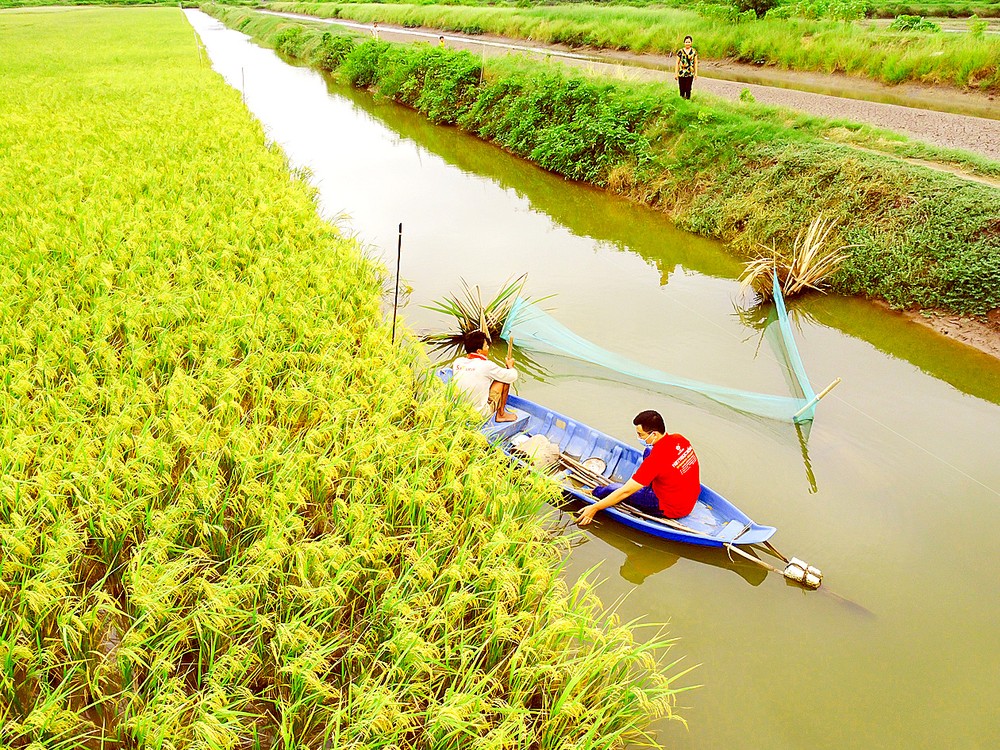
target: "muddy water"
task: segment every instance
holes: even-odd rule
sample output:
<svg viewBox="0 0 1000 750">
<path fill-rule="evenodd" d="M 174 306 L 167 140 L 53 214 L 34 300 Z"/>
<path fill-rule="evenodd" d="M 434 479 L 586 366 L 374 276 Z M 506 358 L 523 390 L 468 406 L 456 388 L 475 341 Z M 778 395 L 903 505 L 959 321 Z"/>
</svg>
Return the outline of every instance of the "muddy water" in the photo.
<svg viewBox="0 0 1000 750">
<path fill-rule="evenodd" d="M 622 618 L 668 623 L 682 666 L 698 666 L 682 683 L 702 686 L 677 697 L 688 726 L 664 721 L 655 727 L 659 741 L 672 748 L 883 748 L 994 747 L 1000 744 L 1000 719 L 993 694 L 999 673 L 1000 451 L 1000 364 L 860 301 L 816 298 L 794 306 L 795 334 L 816 389 L 841 376 L 845 382 L 820 406 L 813 428 L 800 436 L 793 427 L 747 416 L 707 402 L 651 392 L 557 356 L 539 358 L 550 375 L 545 381 L 525 377 L 518 392 L 630 440 L 630 417 L 643 407 L 663 410 L 670 428 L 685 433 L 699 449 L 705 479 L 759 521 L 777 526 L 776 546 L 824 569 L 826 584 L 819 592 L 806 592 L 716 552 L 649 540 L 607 522 L 591 528 L 567 562 L 570 578 L 601 562 L 602 595 L 608 603 L 620 599 Z M 528 272 L 530 293 L 555 296 L 548 302 L 561 322 L 598 344 L 679 375 L 750 390 L 787 394 L 783 371 L 753 323 L 735 314 L 738 265 L 719 244 L 678 231 L 660 216 L 549 174 L 453 130 L 430 126 L 414 113 L 334 86 L 312 71 L 290 66 L 198 12 L 187 12 L 216 66 L 297 166 L 311 169 L 327 216 L 348 215 L 345 225 L 371 247 L 369 252 L 395 263 L 396 224 L 404 223 L 402 276 L 414 288 L 402 317 L 410 330 L 439 327 L 443 320 L 419 306 L 459 288 L 460 277 L 491 292 L 513 275 Z"/>
</svg>

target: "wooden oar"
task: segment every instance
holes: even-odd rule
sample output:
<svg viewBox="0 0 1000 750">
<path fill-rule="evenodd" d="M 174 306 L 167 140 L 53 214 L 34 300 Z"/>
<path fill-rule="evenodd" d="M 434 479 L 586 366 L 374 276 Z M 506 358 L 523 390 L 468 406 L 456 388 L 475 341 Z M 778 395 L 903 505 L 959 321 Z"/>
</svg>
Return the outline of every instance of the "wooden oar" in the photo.
<svg viewBox="0 0 1000 750">
<path fill-rule="evenodd" d="M 614 506 L 632 515 L 664 525 L 684 532 L 702 537 L 706 537 L 711 536 L 707 534 L 680 523 L 674 519 L 670 519 L 663 517 L 653 516 L 645 513 L 626 503 L 627 507 Z"/>
</svg>

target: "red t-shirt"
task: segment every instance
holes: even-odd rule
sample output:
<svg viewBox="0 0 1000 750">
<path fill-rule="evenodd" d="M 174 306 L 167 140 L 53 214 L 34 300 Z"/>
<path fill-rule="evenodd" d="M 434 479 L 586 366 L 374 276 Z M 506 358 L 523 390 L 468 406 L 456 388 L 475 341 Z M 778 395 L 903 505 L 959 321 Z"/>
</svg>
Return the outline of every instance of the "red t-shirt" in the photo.
<svg viewBox="0 0 1000 750">
<path fill-rule="evenodd" d="M 690 513 L 700 493 L 700 471 L 697 456 L 689 441 L 680 434 L 667 434 L 653 445 L 651 451 L 633 475 L 632 479 L 644 486 L 650 485 L 659 502 L 660 509 L 667 518 L 680 518 Z"/>
</svg>

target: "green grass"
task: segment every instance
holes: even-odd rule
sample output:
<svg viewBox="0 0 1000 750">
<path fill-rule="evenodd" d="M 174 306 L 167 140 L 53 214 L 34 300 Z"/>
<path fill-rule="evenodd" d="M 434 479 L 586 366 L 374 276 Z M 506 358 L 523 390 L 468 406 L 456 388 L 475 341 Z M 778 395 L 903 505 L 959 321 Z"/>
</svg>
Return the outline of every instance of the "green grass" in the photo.
<svg viewBox="0 0 1000 750">
<path fill-rule="evenodd" d="M 889 155 L 952 157 L 869 128 L 797 115 L 750 102 L 682 101 L 670 85 L 614 83 L 567 74 L 560 67 L 513 58 L 490 60 L 480 83 L 480 58 L 465 52 L 454 52 L 427 45 L 406 46 L 368 40 L 360 44 L 340 36 L 341 54 L 338 64 L 327 68 L 354 85 L 420 110 L 436 122 L 456 125 L 571 179 L 587 181 L 667 212 L 685 229 L 729 241 L 736 252 L 749 252 L 760 244 L 787 243 L 820 212 L 839 222 L 838 234 L 830 241 L 857 245 L 832 281 L 839 291 L 880 297 L 898 306 L 940 307 L 978 314 L 1000 306 L 1000 190 L 903 162 Z M 317 64 L 306 52 L 321 39 L 332 45 L 335 34 L 312 25 L 238 10 L 209 7 L 226 22 L 287 53 Z M 986 159 L 955 158 L 988 174 L 1000 176 L 1000 165 Z M 888 153 L 871 153 L 851 147 L 855 143 L 883 149 Z"/>
<path fill-rule="evenodd" d="M 638 736 L 650 717 L 670 711 L 673 691 L 661 665 L 669 642 L 654 633 L 646 646 L 602 608 L 585 580 L 568 587 L 559 574 L 563 545 L 550 537 L 536 514 L 554 490 L 490 452 L 470 421 L 474 413 L 424 374 L 427 364 L 411 343 L 393 347 L 382 313 L 383 273 L 317 214 L 314 191 L 293 173 L 239 99 L 200 58 L 191 29 L 177 9 L 87 9 L 45 14 L 17 11 L 0 14 L 0 154 L 0 242 L 6 259 L 0 270 L 0 730 L 4 747 L 265 748 L 316 747 L 615 748 Z"/>
<path fill-rule="evenodd" d="M 187 0 L 0 0 L 0 9 L 32 8 L 49 7 L 92 6 L 161 6 L 176 7 L 180 4 L 186 7 L 193 7 L 197 4 Z M 226 0 L 227 4 L 233 5 L 256 6 L 258 0 Z"/>
<path fill-rule="evenodd" d="M 885 18 L 891 18 L 901 15 L 911 15 L 937 17 L 967 18 L 973 15 L 977 15 L 982 18 L 989 17 L 1000 17 L 1000 3 L 993 0 L 981 0 L 977 2 L 970 2 L 966 0 L 920 0 L 913 2 L 894 0 L 872 0 L 870 16 Z"/>
<path fill-rule="evenodd" d="M 914 15 L 959 18 L 966 18 L 975 14 L 982 18 L 989 17 L 1000 17 L 1000 2 L 992 0 L 919 0 L 913 3 L 899 0 L 863 0 L 864 15 L 868 17 L 892 18 L 898 15 Z M 589 0 L 449 0 L 443 3 L 438 0 L 383 0 L 383 4 L 394 4 L 428 6 L 442 5 L 480 7 L 514 7 L 518 8 L 535 7 L 593 5 Z M 683 0 L 608 0 L 598 4 L 603 7 L 656 7 L 691 8 L 692 4 Z M 371 0 L 328 0 L 340 5 L 369 3 Z M 727 4 L 722 0 L 703 0 L 705 6 L 721 6 Z M 793 0 L 784 0 L 775 7 L 803 4 Z M 806 0 L 805 5 L 815 4 Z"/>
<path fill-rule="evenodd" d="M 686 33 L 695 36 L 695 45 L 704 59 L 730 58 L 742 62 L 864 77 L 890 84 L 916 82 L 973 88 L 988 92 L 1000 92 L 1000 37 L 892 32 L 844 22 L 797 19 L 766 19 L 734 23 L 688 10 L 669 8 L 607 7 L 581 4 L 534 8 L 435 6 L 389 4 L 293 3 L 270 3 L 272 9 L 305 13 L 322 17 L 343 17 L 365 22 L 378 21 L 472 33 L 491 33 L 543 42 L 661 54 L 676 51 Z"/>
</svg>

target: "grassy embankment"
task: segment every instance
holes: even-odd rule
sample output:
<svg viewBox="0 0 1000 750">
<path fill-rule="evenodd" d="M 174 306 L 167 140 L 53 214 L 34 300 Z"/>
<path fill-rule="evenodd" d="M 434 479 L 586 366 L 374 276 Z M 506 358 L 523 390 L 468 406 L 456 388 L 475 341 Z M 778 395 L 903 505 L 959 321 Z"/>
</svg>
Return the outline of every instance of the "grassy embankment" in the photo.
<svg viewBox="0 0 1000 750">
<path fill-rule="evenodd" d="M 343 17 L 365 22 L 381 21 L 409 26 L 423 26 L 466 33 L 488 33 L 543 42 L 664 54 L 677 50 L 685 34 L 694 35 L 695 43 L 703 59 L 731 58 L 741 62 L 776 65 L 796 70 L 844 73 L 887 83 L 920 82 L 978 89 L 987 92 L 1000 92 L 1000 37 L 887 31 L 845 22 L 796 19 L 763 19 L 736 24 L 684 9 L 581 5 L 529 8 L 490 8 L 412 5 L 275 2 L 268 8 L 325 17 Z"/>
<path fill-rule="evenodd" d="M 874 0 L 867 7 L 867 17 L 892 18 L 899 15 L 907 15 L 964 18 L 977 14 L 980 18 L 1000 17 L 1000 2 L 969 2 L 965 0 L 926 0 L 922 2 L 900 2 L 896 0 Z M 88 5 L 160 5 L 177 6 L 176 0 L 0 0 L 0 8 Z M 483 6 L 509 6 L 516 7 L 562 5 L 579 5 L 576 0 L 450 0 L 446 5 Z M 691 3 L 687 0 L 615 0 L 610 4 L 618 6 L 671 6 L 690 9 Z M 407 0 L 383 0 L 384 3 L 394 4 L 437 5 L 436 0 L 424 0 L 412 3 Z M 226 0 L 225 4 L 253 6 L 261 5 L 257 0 Z M 366 3 L 370 0 L 336 0 L 340 3 Z M 187 5 L 198 4 L 188 0 Z"/>
<path fill-rule="evenodd" d="M 0 365 L 5 383 L 0 396 L 0 732 L 4 747 L 256 748 L 261 747 L 610 748 L 672 703 L 670 684 L 656 665 L 667 644 L 641 645 L 601 607 L 585 582 L 568 589 L 558 573 L 563 548 L 549 538 L 536 515 L 552 488 L 509 467 L 469 424 L 470 411 L 423 378 L 420 354 L 391 344 L 381 312 L 384 279 L 355 246 L 317 216 L 313 190 L 296 177 L 230 88 L 200 60 L 190 28 L 178 9 L 81 9 L 54 14 L 0 14 L 0 61 L 5 84 L 0 91 L 0 242 L 6 259 L 0 270 Z"/>
<path fill-rule="evenodd" d="M 900 15 L 910 15 L 961 18 L 977 15 L 982 18 L 1000 16 L 1000 2 L 993 0 L 919 0 L 912 2 L 901 0 L 866 0 L 862 6 L 865 17 L 891 18 Z M 446 4 L 435 0 L 382 0 L 386 3 L 423 5 L 504 6 L 519 7 L 569 5 L 579 5 L 581 0 L 449 0 Z M 692 4 L 689 0 L 611 0 L 601 5 L 646 7 L 652 6 L 686 8 L 691 10 Z M 819 3 L 811 3 L 807 0 L 806 5 L 814 6 L 814 10 L 827 11 L 828 15 L 819 17 L 831 17 L 839 10 L 831 7 L 838 0 L 823 0 Z M 799 0 L 780 0 L 775 7 L 800 5 Z M 729 4 L 724 0 L 702 0 L 702 4 L 721 6 Z M 367 3 L 371 0 L 333 0 L 339 3 Z M 817 17 L 815 13 L 808 17 Z"/>
<path fill-rule="evenodd" d="M 0 0 L 0 9 L 33 8 L 49 7 L 92 6 L 161 6 L 178 7 L 178 0 Z M 254 6 L 260 4 L 255 0 L 226 0 L 227 4 L 233 5 Z M 196 4 L 186 0 L 184 4 L 190 6 Z"/>
<path fill-rule="evenodd" d="M 897 306 L 937 307 L 978 314 L 1000 306 L 1000 190 L 826 140 L 852 132 L 843 124 L 796 116 L 751 104 L 679 100 L 673 86 L 601 82 L 571 77 L 552 66 L 508 58 L 488 63 L 481 85 L 479 57 L 423 45 L 410 46 L 356 41 L 313 25 L 217 6 L 208 9 L 264 43 L 423 112 L 436 122 L 454 124 L 571 179 L 590 182 L 669 213 L 683 228 L 729 241 L 738 253 L 771 241 L 788 242 L 819 212 L 840 221 L 839 240 L 856 246 L 833 281 L 839 292 L 883 298 Z M 984 167 L 996 175 L 1000 165 L 984 162 Z"/>
<path fill-rule="evenodd" d="M 911 15 L 931 17 L 967 18 L 977 14 L 980 18 L 993 17 L 1000 17 L 1000 3 L 995 0 L 970 1 L 966 0 L 871 0 L 869 17 L 890 18 L 901 15 Z"/>
</svg>

